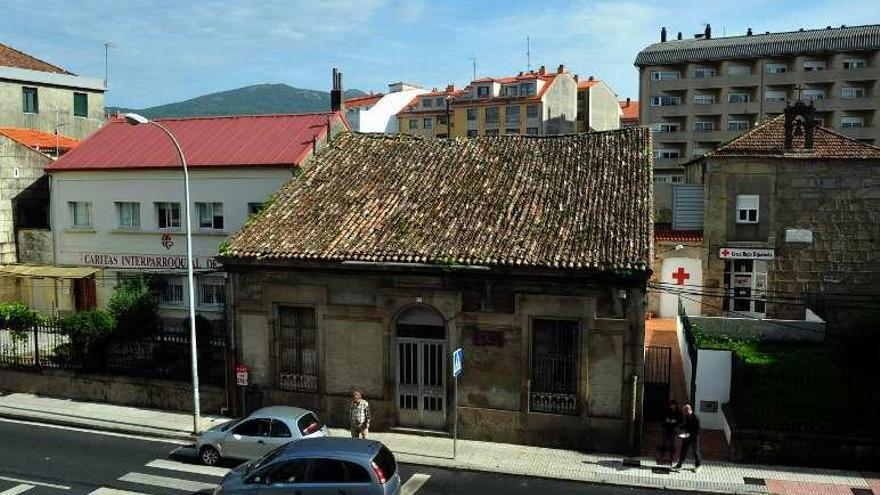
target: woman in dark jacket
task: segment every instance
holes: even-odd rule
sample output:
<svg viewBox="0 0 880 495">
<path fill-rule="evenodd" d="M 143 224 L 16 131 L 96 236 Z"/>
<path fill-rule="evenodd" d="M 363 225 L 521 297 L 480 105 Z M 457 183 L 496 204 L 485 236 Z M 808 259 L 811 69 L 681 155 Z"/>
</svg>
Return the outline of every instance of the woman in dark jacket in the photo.
<svg viewBox="0 0 880 495">
<path fill-rule="evenodd" d="M 682 445 L 676 469 L 680 469 L 684 461 L 689 450 L 693 450 L 694 464 L 694 473 L 699 470 L 701 463 L 701 458 L 699 452 L 699 445 L 700 423 L 699 419 L 694 412 L 691 404 L 685 404 L 683 408 L 684 416 L 684 420 L 682 424 Z"/>
<path fill-rule="evenodd" d="M 659 448 L 659 464 L 667 463 L 671 464 L 675 453 L 676 435 L 679 426 L 683 420 L 683 416 L 676 400 L 670 400 L 661 427 L 661 442 Z"/>
</svg>

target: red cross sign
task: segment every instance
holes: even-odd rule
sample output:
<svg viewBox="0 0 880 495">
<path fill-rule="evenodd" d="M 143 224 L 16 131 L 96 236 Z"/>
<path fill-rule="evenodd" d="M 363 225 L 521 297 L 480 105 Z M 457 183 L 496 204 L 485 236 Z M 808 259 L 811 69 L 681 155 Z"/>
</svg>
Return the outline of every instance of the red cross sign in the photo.
<svg viewBox="0 0 880 495">
<path fill-rule="evenodd" d="M 684 282 L 690 278 L 690 274 L 686 272 L 683 267 L 678 267 L 677 271 L 672 274 L 672 278 L 676 279 L 678 285 L 684 285 Z"/>
</svg>

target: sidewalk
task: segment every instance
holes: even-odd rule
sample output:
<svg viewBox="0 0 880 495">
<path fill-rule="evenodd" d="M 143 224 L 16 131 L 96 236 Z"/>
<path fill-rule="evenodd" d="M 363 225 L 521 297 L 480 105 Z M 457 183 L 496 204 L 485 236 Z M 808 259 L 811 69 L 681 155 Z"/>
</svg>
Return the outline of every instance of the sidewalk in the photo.
<svg viewBox="0 0 880 495">
<path fill-rule="evenodd" d="M 870 474 L 851 471 L 746 465 L 708 460 L 697 474 L 687 469 L 674 474 L 663 468 L 657 469 L 650 458 L 641 458 L 642 467 L 624 467 L 622 455 L 585 454 L 575 451 L 466 440 L 459 440 L 456 459 L 452 459 L 452 440 L 448 438 L 428 437 L 399 433 L 377 432 L 369 436 L 383 442 L 394 452 L 400 462 L 428 466 L 629 486 L 700 491 L 719 493 L 829 494 L 853 494 L 852 488 L 873 489 L 873 493 L 880 495 L 880 474 Z M 0 396 L 0 417 L 164 438 L 186 440 L 191 438 L 192 417 L 188 413 L 160 411 L 52 398 L 17 393 Z M 202 429 L 225 419 L 217 417 L 203 417 Z M 348 436 L 347 430 L 332 429 L 331 433 L 336 436 Z"/>
</svg>

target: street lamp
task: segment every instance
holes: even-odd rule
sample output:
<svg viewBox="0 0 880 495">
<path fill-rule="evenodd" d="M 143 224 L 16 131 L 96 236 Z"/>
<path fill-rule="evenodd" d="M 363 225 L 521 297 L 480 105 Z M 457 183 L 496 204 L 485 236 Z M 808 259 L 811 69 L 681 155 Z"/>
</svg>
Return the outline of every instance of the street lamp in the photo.
<svg viewBox="0 0 880 495">
<path fill-rule="evenodd" d="M 134 125 L 151 124 L 162 130 L 172 141 L 178 153 L 184 174 L 187 258 L 187 268 L 189 291 L 189 308 L 192 380 L 193 418 L 193 434 L 199 434 L 200 413 L 197 348 L 196 339 L 195 298 L 193 264 L 191 222 L 190 190 L 188 170 L 187 165 L 183 151 L 176 137 L 164 126 L 156 121 L 152 121 L 136 113 L 126 113 L 122 115 L 128 124 Z"/>
</svg>

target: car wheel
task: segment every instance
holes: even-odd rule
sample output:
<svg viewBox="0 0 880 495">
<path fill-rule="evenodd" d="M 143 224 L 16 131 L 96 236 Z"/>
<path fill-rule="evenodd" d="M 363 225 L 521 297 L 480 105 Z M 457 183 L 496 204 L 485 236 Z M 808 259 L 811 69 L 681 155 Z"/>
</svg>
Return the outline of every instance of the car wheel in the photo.
<svg viewBox="0 0 880 495">
<path fill-rule="evenodd" d="M 210 446 L 204 446 L 200 451 L 199 456 L 202 463 L 206 465 L 211 466 L 215 465 L 219 462 L 220 458 L 220 454 L 214 447 Z"/>
</svg>

